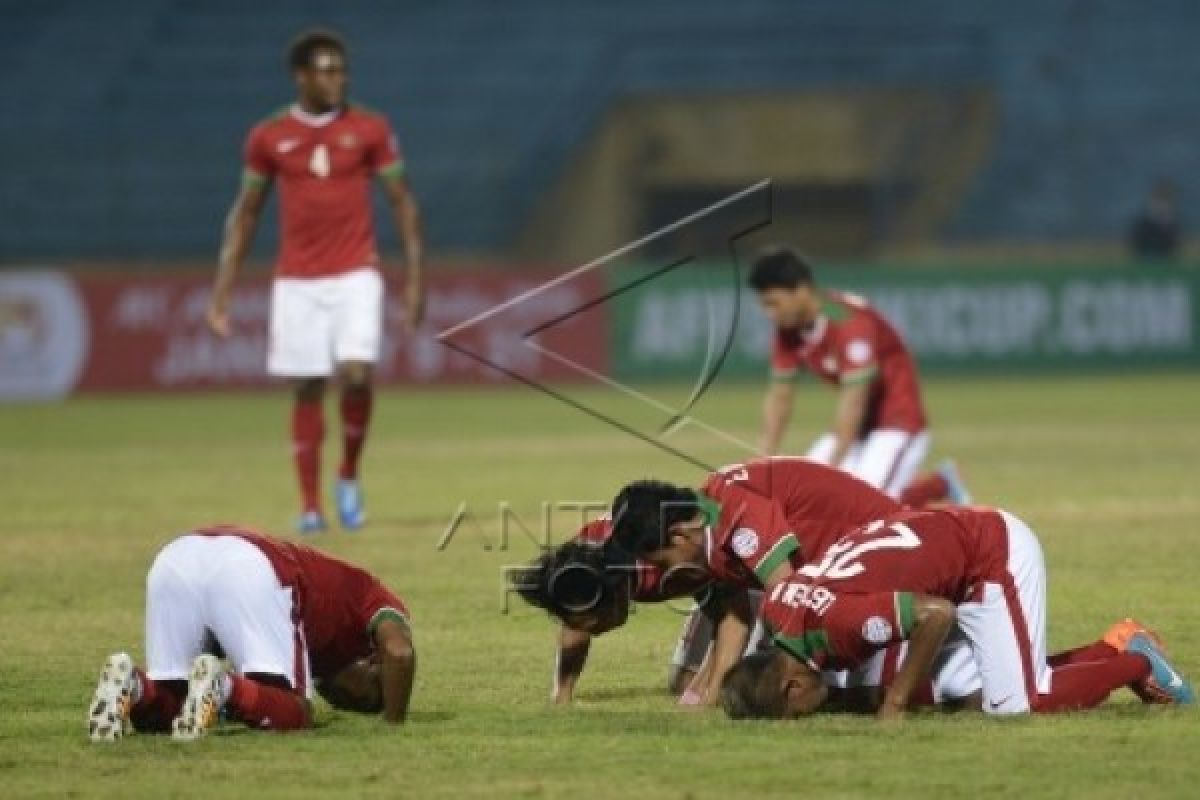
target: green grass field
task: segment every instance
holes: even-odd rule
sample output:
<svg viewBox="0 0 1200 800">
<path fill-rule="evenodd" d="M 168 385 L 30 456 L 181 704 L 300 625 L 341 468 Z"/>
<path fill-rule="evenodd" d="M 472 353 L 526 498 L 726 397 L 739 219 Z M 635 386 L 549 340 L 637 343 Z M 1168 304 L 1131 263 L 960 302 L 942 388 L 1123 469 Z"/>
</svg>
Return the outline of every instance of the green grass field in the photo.
<svg viewBox="0 0 1200 800">
<path fill-rule="evenodd" d="M 867 797 L 1194 797 L 1200 794 L 1200 718 L 1193 712 L 1141 707 L 1125 692 L 1094 714 L 1002 720 L 924 714 L 887 730 L 866 719 L 824 716 L 801 724 L 734 724 L 717 713 L 679 713 L 664 692 L 665 666 L 680 620 L 670 609 L 642 607 L 626 628 L 597 642 L 577 707 L 565 711 L 547 706 L 554 629 L 541 614 L 519 607 L 504 615 L 501 568 L 530 558 L 536 547 L 515 525 L 507 549 L 500 539 L 497 508 L 504 501 L 536 536 L 543 501 L 606 501 L 624 480 L 649 474 L 695 482 L 700 470 L 530 390 L 510 390 L 389 392 L 381 397 L 365 468 L 373 524 L 362 535 L 326 534 L 316 544 L 368 567 L 401 592 L 413 610 L 420 664 L 411 723 L 399 729 L 320 706 L 317 730 L 287 737 L 230 729 L 190 747 L 143 735 L 106 747 L 86 742 L 83 718 L 99 665 L 108 651 L 127 647 L 141 658 L 143 576 L 159 544 L 194 525 L 219 520 L 247 522 L 288 534 L 295 500 L 284 435 L 287 400 L 283 394 L 88 398 L 57 405 L 0 408 L 0 796 L 139 796 L 632 797 L 715 798 L 770 796 Z M 1050 571 L 1050 648 L 1093 640 L 1112 620 L 1131 613 L 1160 628 L 1185 670 L 1200 673 L 1197 567 L 1200 376 L 1150 375 L 1110 378 L 935 381 L 927 387 L 938 454 L 958 457 L 981 501 L 1002 505 L 1025 517 L 1042 536 Z M 701 403 L 700 414 L 710 423 L 741 438 L 755 439 L 760 387 L 716 387 Z M 791 445 L 800 450 L 830 412 L 831 395 L 810 386 L 802 395 Z M 746 453 L 696 430 L 683 430 L 671 441 L 714 465 L 741 459 Z M 463 501 L 480 524 L 463 526 L 442 551 L 436 545 Z M 550 518 L 556 540 L 572 532 L 576 518 L 564 511 Z M 327 466 L 338 447 L 327 439 Z M 576 396 L 607 403 L 592 391 Z"/>
</svg>

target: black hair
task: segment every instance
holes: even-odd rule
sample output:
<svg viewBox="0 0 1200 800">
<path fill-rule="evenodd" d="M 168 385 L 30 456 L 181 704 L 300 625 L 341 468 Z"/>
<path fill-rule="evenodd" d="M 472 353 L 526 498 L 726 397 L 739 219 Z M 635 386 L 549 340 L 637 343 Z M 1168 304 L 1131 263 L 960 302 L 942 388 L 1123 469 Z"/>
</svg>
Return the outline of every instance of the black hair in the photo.
<svg viewBox="0 0 1200 800">
<path fill-rule="evenodd" d="M 624 487 L 613 500 L 611 510 L 614 527 L 612 541 L 620 548 L 636 556 L 659 549 L 667 544 L 667 531 L 675 524 L 692 519 L 700 510 L 699 498 L 694 490 L 677 486 L 661 481 L 646 479 L 631 483 Z"/>
<path fill-rule="evenodd" d="M 288 66 L 293 71 L 310 67 L 317 52 L 321 50 L 333 50 L 341 54 L 344 58 L 346 54 L 346 47 L 342 38 L 332 31 L 324 29 L 313 29 L 300 33 L 291 43 L 288 50 Z"/>
<path fill-rule="evenodd" d="M 752 265 L 748 282 L 749 286 L 757 291 L 764 291 L 777 288 L 793 289 L 803 286 L 813 286 L 814 282 L 812 267 L 806 259 L 791 249 L 784 247 L 773 247 L 763 251 L 757 256 Z"/>
<path fill-rule="evenodd" d="M 768 650 L 754 653 L 743 658 L 725 674 L 722 680 L 719 695 L 720 704 L 728 717 L 732 719 L 778 719 L 783 717 L 785 708 L 785 697 L 779 689 L 780 685 L 778 651 Z"/>
<path fill-rule="evenodd" d="M 510 586 L 530 605 L 543 609 L 560 619 L 570 614 L 597 610 L 618 601 L 621 581 L 629 582 L 628 575 L 620 569 L 610 569 L 612 565 L 603 546 L 576 540 L 572 540 L 542 554 L 527 567 L 516 571 L 511 577 Z"/>
</svg>

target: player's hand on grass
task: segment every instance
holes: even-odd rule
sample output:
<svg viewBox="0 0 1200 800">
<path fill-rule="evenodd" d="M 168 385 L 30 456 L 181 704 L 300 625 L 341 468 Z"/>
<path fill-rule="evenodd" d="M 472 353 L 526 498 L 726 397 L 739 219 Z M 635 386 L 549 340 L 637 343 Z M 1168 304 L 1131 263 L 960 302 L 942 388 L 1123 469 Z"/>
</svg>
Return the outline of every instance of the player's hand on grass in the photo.
<svg viewBox="0 0 1200 800">
<path fill-rule="evenodd" d="M 228 309 L 228 302 L 226 298 L 214 294 L 206 313 L 206 317 L 209 328 L 215 334 L 223 338 L 229 336 L 231 332 Z"/>
<path fill-rule="evenodd" d="M 877 717 L 880 721 L 893 723 L 903 721 L 906 716 L 906 707 L 897 705 L 885 699 L 877 711 Z"/>
</svg>

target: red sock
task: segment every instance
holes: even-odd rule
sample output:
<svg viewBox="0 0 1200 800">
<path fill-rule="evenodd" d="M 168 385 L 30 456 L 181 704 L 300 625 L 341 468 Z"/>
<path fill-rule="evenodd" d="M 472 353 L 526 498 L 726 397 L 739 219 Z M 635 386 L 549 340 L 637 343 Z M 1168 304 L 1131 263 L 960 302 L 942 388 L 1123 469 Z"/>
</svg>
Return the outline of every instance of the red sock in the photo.
<svg viewBox="0 0 1200 800">
<path fill-rule="evenodd" d="M 1042 713 L 1087 709 L 1095 707 L 1104 701 L 1111 692 L 1146 677 L 1151 671 L 1150 662 L 1144 657 L 1135 653 L 1119 653 L 1103 660 L 1076 663 L 1054 669 L 1052 674 L 1051 693 L 1039 695 L 1032 708 L 1033 712 Z"/>
<path fill-rule="evenodd" d="M 1077 663 L 1104 660 L 1114 657 L 1118 651 L 1106 642 L 1100 640 L 1093 643 L 1051 655 L 1047 659 L 1047 664 L 1053 668 L 1067 666 Z"/>
<path fill-rule="evenodd" d="M 233 710 L 244 723 L 252 727 L 278 731 L 298 730 L 309 726 L 309 717 L 304 699 L 289 689 L 276 688 L 242 676 L 231 676 L 232 690 L 227 702 L 228 707 Z"/>
<path fill-rule="evenodd" d="M 372 409 L 373 391 L 369 385 L 343 388 L 340 404 L 343 436 L 343 458 L 340 470 L 340 477 L 349 480 L 357 479 L 359 460 L 365 441 Z"/>
<path fill-rule="evenodd" d="M 292 425 L 293 456 L 301 490 L 304 512 L 320 511 L 319 481 L 321 444 L 324 434 L 323 405 L 321 401 L 297 400 L 293 408 Z"/>
<path fill-rule="evenodd" d="M 135 671 L 141 685 L 141 696 L 130 711 L 130 718 L 136 730 L 143 732 L 161 733 L 170 732 L 172 722 L 180 713 L 187 691 L 187 681 L 153 681 L 147 678 L 144 672 L 140 668 Z"/>
<path fill-rule="evenodd" d="M 912 508 L 922 508 L 932 503 L 942 501 L 947 498 L 949 488 L 945 480 L 939 473 L 929 473 L 917 478 L 901 493 L 900 502 Z"/>
</svg>

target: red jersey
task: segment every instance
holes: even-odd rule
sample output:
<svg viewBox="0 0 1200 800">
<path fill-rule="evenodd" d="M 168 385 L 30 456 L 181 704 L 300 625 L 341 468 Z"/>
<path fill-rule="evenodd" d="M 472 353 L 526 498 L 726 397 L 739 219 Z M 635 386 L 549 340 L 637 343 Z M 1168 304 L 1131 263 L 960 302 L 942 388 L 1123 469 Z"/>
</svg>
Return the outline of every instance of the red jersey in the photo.
<svg viewBox="0 0 1200 800">
<path fill-rule="evenodd" d="M 398 145 L 386 118 L 354 105 L 326 115 L 310 115 L 291 107 L 254 126 L 244 146 L 244 181 L 261 182 L 276 179 L 279 186 L 281 227 L 276 273 L 279 277 L 308 278 L 330 276 L 366 266 L 377 266 L 379 261 L 374 234 L 370 196 L 371 179 L 378 174 L 401 174 L 404 168 Z"/>
<path fill-rule="evenodd" d="M 317 681 L 329 679 L 353 662 L 370 654 L 374 648 L 374 629 L 383 618 L 398 618 L 407 622 L 408 610 L 401 600 L 367 571 L 306 546 L 272 538 L 254 530 L 232 525 L 217 525 L 197 530 L 197 534 L 209 536 L 236 536 L 249 542 L 262 551 L 272 566 L 281 585 L 293 589 L 293 615 L 302 623 L 310 660 L 312 674 Z"/>
<path fill-rule="evenodd" d="M 828 292 L 823 297 L 821 313 L 810 330 L 778 329 L 775 334 L 771 359 L 773 375 L 777 378 L 790 378 L 803 366 L 822 380 L 835 387 L 870 382 L 868 407 L 860 437 L 878 429 L 895 429 L 917 434 L 927 427 L 914 360 L 900 336 L 890 323 L 863 299 L 853 295 Z"/>
<path fill-rule="evenodd" d="M 640 560 L 635 561 L 633 588 L 633 599 L 638 602 L 661 602 L 670 599 L 661 590 L 662 571 Z M 599 546 L 607 543 L 613 532 L 610 516 L 606 515 L 584 525 L 577 535 L 576 539 Z"/>
<path fill-rule="evenodd" d="M 817 668 L 854 668 L 877 650 L 907 638 L 914 624 L 913 594 L 939 596 L 957 604 L 971 599 L 984 581 L 999 581 L 1006 574 L 1008 553 L 1006 525 L 997 511 L 980 508 L 950 508 L 928 511 L 905 511 L 855 530 L 835 542 L 816 561 L 798 569 L 793 577 L 776 585 L 764 600 L 761 616 L 779 646 Z"/>
<path fill-rule="evenodd" d="M 903 506 L 868 484 L 842 471 L 804 459 L 782 457 L 759 459 L 742 464 L 731 465 L 711 474 L 701 490 L 703 496 L 716 504 L 708 531 L 707 552 L 708 568 L 715 580 L 756 589 L 784 561 L 799 566 L 855 527 L 898 513 Z"/>
</svg>

